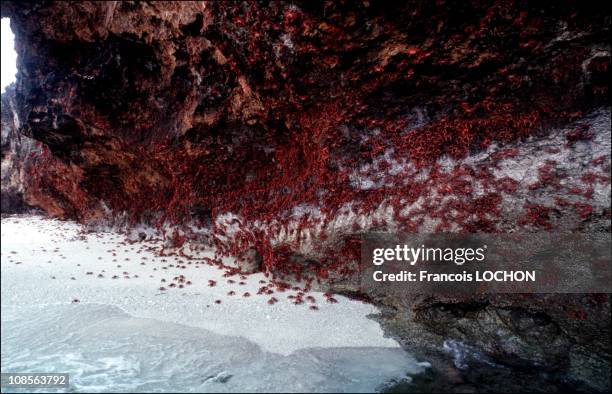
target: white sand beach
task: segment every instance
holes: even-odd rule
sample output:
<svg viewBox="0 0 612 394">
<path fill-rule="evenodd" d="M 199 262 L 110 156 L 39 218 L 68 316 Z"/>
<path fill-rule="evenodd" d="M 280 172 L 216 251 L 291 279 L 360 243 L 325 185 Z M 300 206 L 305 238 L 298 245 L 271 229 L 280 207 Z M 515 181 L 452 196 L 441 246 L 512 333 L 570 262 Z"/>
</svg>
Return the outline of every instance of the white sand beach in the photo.
<svg viewBox="0 0 612 394">
<path fill-rule="evenodd" d="M 366 316 L 378 312 L 374 306 L 335 295 L 338 303 L 328 303 L 322 293 L 309 293 L 316 301 L 295 306 L 284 292 L 272 294 L 279 302 L 269 305 L 270 295 L 255 294 L 266 280 L 263 274 L 223 277 L 224 271 L 216 267 L 184 261 L 180 256 L 157 257 L 152 251 L 153 242 L 125 243 L 125 236 L 115 233 L 83 233 L 78 224 L 32 216 L 13 216 L 2 219 L 1 235 L 2 355 L 2 372 L 69 372 L 71 381 L 70 391 L 188 391 L 192 392 L 245 391 L 288 391 L 287 382 L 294 391 L 373 391 L 423 371 L 427 364 L 419 363 L 392 339 L 385 338 L 379 325 Z M 183 288 L 169 286 L 181 274 Z"/>
</svg>

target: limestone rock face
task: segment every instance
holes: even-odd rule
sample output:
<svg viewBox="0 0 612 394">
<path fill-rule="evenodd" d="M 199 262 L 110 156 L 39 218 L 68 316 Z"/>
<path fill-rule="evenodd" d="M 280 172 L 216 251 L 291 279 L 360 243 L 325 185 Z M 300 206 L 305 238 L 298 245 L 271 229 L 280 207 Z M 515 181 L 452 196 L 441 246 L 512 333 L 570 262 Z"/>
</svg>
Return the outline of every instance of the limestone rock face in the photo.
<svg viewBox="0 0 612 394">
<path fill-rule="evenodd" d="M 165 210 L 172 219 L 204 212 L 241 214 L 246 220 L 275 218 L 301 204 L 315 205 L 331 212 L 348 202 L 359 202 L 366 208 L 380 201 L 380 182 L 355 180 L 354 169 L 371 168 L 378 174 L 393 173 L 393 166 L 376 164 L 379 157 L 429 166 L 442 156 L 460 158 L 495 144 L 519 140 L 552 125 L 575 121 L 590 109 L 607 104 L 607 79 L 610 56 L 605 8 L 572 2 L 510 5 L 503 1 L 480 5 L 452 2 L 419 1 L 388 5 L 376 2 L 273 2 L 270 6 L 249 2 L 96 2 L 2 3 L 2 15 L 11 17 L 19 59 L 16 98 L 22 133 L 44 143 L 50 152 L 40 159 L 40 166 L 59 174 L 56 180 L 46 174 L 32 181 L 32 203 L 59 217 L 97 218 L 107 211 L 130 211 L 138 220 L 155 210 Z"/>
<path fill-rule="evenodd" d="M 23 135 L 18 132 L 20 125 L 16 112 L 15 93 L 14 86 L 10 85 L 2 95 L 1 150 L 1 211 L 4 213 L 18 213 L 23 212 L 29 208 L 27 203 L 24 198 L 25 187 L 27 183 L 26 179 L 29 160 L 30 155 L 37 151 L 36 145 L 34 140 Z"/>
<path fill-rule="evenodd" d="M 94 222 L 121 216 L 139 223 L 180 225 L 189 222 L 210 230 L 206 238 L 225 255 L 256 257 L 256 266 L 279 274 L 312 273 L 337 290 L 356 291 L 342 280 L 359 255 L 359 235 L 373 231 L 415 232 L 610 231 L 609 10 L 592 2 L 351 1 L 212 2 L 8 2 L 2 2 L 2 16 L 11 18 L 19 61 L 14 104 L 7 106 L 3 95 L 2 194 L 11 195 L 54 216 Z M 423 331 L 425 340 L 439 347 L 444 338 L 469 343 L 507 364 L 523 362 L 547 366 L 604 389 L 610 384 L 591 377 L 610 363 L 610 342 L 597 333 L 610 334 L 609 298 L 592 300 L 584 295 L 523 298 L 516 295 L 483 299 L 375 299 L 393 310 L 385 315 L 385 327 L 406 340 L 410 329 Z M 29 159 L 26 177 L 18 160 L 24 157 L 15 142 L 26 136 L 42 144 Z M 5 122 L 5 107 L 13 109 L 20 124 Z M 184 228 L 171 239 L 179 243 L 194 235 Z M 543 337 L 552 338 L 552 347 L 539 344 Z M 584 301 L 588 311 L 575 315 Z"/>
</svg>

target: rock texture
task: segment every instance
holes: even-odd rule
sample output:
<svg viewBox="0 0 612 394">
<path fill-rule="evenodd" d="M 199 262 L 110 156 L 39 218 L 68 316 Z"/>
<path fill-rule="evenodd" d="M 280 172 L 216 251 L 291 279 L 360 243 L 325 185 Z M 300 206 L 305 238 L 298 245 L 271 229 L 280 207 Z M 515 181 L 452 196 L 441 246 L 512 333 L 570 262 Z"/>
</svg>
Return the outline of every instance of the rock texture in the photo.
<svg viewBox="0 0 612 394">
<path fill-rule="evenodd" d="M 16 112 L 15 93 L 14 86 L 10 85 L 2 95 L 1 152 L 1 211 L 4 213 L 18 213 L 23 212 L 30 208 L 24 199 L 25 188 L 27 184 L 26 179 L 26 174 L 30 156 L 39 149 L 36 146 L 35 141 L 19 133 L 20 123 Z"/>
<path fill-rule="evenodd" d="M 168 237 L 176 245 L 200 236 L 192 228 L 200 226 L 221 254 L 246 257 L 248 269 L 259 267 L 277 275 L 317 278 L 338 291 L 359 291 L 347 281 L 359 255 L 359 235 L 372 231 L 436 232 L 441 231 L 610 231 L 610 115 L 608 94 L 610 17 L 607 7 L 585 2 L 428 1 L 392 2 L 240 2 L 2 2 L 2 16 L 10 17 L 19 58 L 15 100 L 20 133 L 41 142 L 19 187 L 26 203 L 54 216 L 92 222 L 126 216 L 131 222 L 178 226 Z M 610 370 L 610 342 L 596 333 L 610 334 L 609 299 L 578 295 L 526 298 L 514 296 L 468 299 L 417 298 L 412 300 L 374 299 L 389 308 L 385 322 L 393 333 L 409 339 L 406 327 L 426 332 L 427 341 L 439 348 L 445 338 L 466 342 L 505 364 L 543 365 L 602 390 L 610 387 L 597 371 Z M 541 346 L 542 337 L 553 338 L 553 346 Z M 3 172 L 5 159 L 3 97 Z"/>
<path fill-rule="evenodd" d="M 158 2 L 146 3 L 108 2 L 3 4 L 3 15 L 11 17 L 16 36 L 20 67 L 17 85 L 17 100 L 24 132 L 47 145 L 53 162 L 45 165 L 65 174 L 61 182 L 40 179 L 31 201 L 57 216 L 87 218 L 101 214 L 104 206 L 142 216 L 154 209 L 165 209 L 172 216 L 232 212 L 249 220 L 274 218 L 300 204 L 315 204 L 331 211 L 347 202 L 361 201 L 369 207 L 378 203 L 384 194 L 352 186 L 351 170 L 369 164 L 381 154 L 427 166 L 443 155 L 459 158 L 495 143 L 516 140 L 537 132 L 544 125 L 579 118 L 583 110 L 606 103 L 609 54 L 604 10 L 575 3 L 538 5 L 495 2 L 485 5 L 421 1 L 386 7 L 380 3 L 278 2 L 265 7 L 255 2 Z M 43 190 L 54 190 L 54 199 L 43 198 Z"/>
</svg>

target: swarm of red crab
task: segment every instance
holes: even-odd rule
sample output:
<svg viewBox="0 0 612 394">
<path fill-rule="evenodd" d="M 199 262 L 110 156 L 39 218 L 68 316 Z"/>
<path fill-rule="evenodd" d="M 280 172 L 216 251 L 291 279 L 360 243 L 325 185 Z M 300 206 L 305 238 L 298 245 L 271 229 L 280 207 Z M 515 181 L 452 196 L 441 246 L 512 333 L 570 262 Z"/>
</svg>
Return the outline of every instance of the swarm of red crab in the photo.
<svg viewBox="0 0 612 394">
<path fill-rule="evenodd" d="M 239 255 L 252 247 L 263 257 L 264 269 L 300 274 L 304 267 L 290 259 L 305 230 L 329 223 L 347 203 L 356 215 L 366 216 L 385 202 L 393 206 L 393 228 L 416 232 L 427 218 L 439 221 L 434 231 L 496 231 L 502 197 L 516 191 L 516 180 L 494 176 L 496 161 L 516 156 L 515 144 L 548 128 L 577 120 L 590 109 L 606 103 L 609 54 L 596 48 L 608 39 L 604 12 L 584 2 L 545 3 L 492 1 L 488 2 L 423 1 L 388 4 L 384 2 L 278 2 L 267 5 L 248 0 L 244 2 L 117 4 L 89 2 L 32 5 L 16 2 L 3 4 L 2 13 L 12 18 L 21 64 L 17 87 L 23 131 L 43 144 L 29 165 L 28 203 L 57 216 L 95 222 L 126 213 L 132 223 L 147 221 L 155 225 L 195 223 L 212 229 L 211 241 L 222 255 Z M 314 269 L 318 279 L 348 269 L 343 262 L 358 257 L 359 240 L 347 235 L 340 245 L 323 252 L 323 260 Z M 439 171 L 438 158 L 460 159 L 499 144 L 488 166 L 459 166 L 451 173 Z M 529 203 L 515 225 L 550 229 L 549 215 L 553 208 Z M 593 138 L 584 124 L 566 135 L 568 146 Z M 548 164 L 533 189 L 555 184 L 554 163 Z M 609 183 L 609 158 L 603 158 L 591 182 Z M 409 170 L 394 171 L 392 162 L 408 163 L 412 170 L 427 169 L 427 177 L 413 178 Z M 352 176 L 362 168 L 361 175 L 379 179 L 373 187 L 357 187 Z M 177 247 L 195 235 L 179 230 L 166 234 Z M 293 234 L 294 244 L 273 245 L 271 239 L 283 230 Z M 296 206 L 314 206 L 323 216 L 294 216 Z M 390 224 L 377 219 L 365 229 L 355 222 L 352 233 L 385 228 Z M 592 213 L 586 200 L 570 203 L 584 219 Z M 215 219 L 228 212 L 234 215 L 231 233 Z M 486 190 L 475 192 L 474 179 L 486 183 Z M 406 214 L 402 209 L 423 200 L 418 209 Z M 324 230 L 317 235 L 323 242 L 328 235 Z M 457 198 L 443 201 L 440 195 L 452 195 Z"/>
</svg>

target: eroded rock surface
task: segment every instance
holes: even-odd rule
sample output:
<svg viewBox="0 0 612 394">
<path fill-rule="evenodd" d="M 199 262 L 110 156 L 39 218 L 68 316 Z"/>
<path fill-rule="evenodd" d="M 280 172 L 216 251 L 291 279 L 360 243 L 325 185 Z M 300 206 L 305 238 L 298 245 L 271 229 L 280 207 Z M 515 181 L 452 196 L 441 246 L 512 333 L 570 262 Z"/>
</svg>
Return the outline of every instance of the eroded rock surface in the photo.
<svg viewBox="0 0 612 394">
<path fill-rule="evenodd" d="M 46 176 L 32 181 L 32 202 L 55 215 L 85 219 L 99 216 L 106 208 L 115 211 L 129 210 L 138 220 L 155 210 L 165 210 L 170 218 L 232 212 L 248 221 L 277 219 L 298 205 L 311 204 L 331 212 L 348 203 L 360 202 L 366 212 L 388 195 L 405 196 L 405 190 L 382 190 L 378 182 L 355 183 L 354 170 L 370 166 L 374 174 L 389 177 L 394 167 L 373 165 L 381 157 L 428 167 L 442 156 L 459 159 L 497 143 L 508 143 L 535 134 L 542 128 L 579 119 L 590 109 L 607 103 L 607 77 L 610 58 L 605 10 L 575 3 L 540 5 L 494 2 L 485 6 L 456 3 L 410 2 L 388 6 L 373 1 L 342 5 L 335 2 L 274 2 L 269 6 L 248 2 L 100 2 L 23 4 L 19 2 L 3 4 L 3 15 L 11 17 L 20 61 L 16 99 L 23 132 L 44 143 L 50 151 L 40 162 L 63 176 L 59 180 Z M 590 132 L 586 130 L 573 138 L 580 140 Z"/>
<path fill-rule="evenodd" d="M 2 95 L 1 150 L 1 211 L 4 213 L 18 213 L 26 211 L 29 207 L 24 195 L 27 183 L 26 176 L 30 155 L 37 151 L 36 141 L 19 133 L 20 123 L 17 114 L 14 85 L 10 85 Z"/>
</svg>

